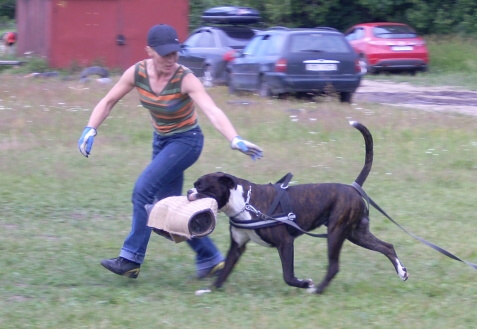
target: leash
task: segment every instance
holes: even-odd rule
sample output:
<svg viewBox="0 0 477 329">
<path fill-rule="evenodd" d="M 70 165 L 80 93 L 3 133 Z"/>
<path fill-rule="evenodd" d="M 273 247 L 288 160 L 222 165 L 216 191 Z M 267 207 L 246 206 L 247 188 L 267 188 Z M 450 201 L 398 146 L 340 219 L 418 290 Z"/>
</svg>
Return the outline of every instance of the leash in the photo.
<svg viewBox="0 0 477 329">
<path fill-rule="evenodd" d="M 250 221 L 249 220 L 243 221 L 230 218 L 230 223 L 235 227 L 252 229 L 268 227 L 277 225 L 281 224 L 285 224 L 290 226 L 307 235 L 314 237 L 322 238 L 326 238 L 328 234 L 316 234 L 310 233 L 300 228 L 294 221 L 296 219 L 296 215 L 294 213 L 290 213 L 286 216 L 276 217 L 272 217 L 264 214 L 249 204 L 244 207 L 256 216 L 262 219 Z"/>
<path fill-rule="evenodd" d="M 442 254 L 450 258 L 464 263 L 468 265 L 477 270 L 477 265 L 467 261 L 461 259 L 453 254 L 442 248 L 408 231 L 394 220 L 378 205 L 368 196 L 360 185 L 355 182 L 351 185 L 356 189 L 369 205 L 370 204 L 393 223 L 406 233 L 419 241 L 424 244 L 428 246 Z"/>
</svg>

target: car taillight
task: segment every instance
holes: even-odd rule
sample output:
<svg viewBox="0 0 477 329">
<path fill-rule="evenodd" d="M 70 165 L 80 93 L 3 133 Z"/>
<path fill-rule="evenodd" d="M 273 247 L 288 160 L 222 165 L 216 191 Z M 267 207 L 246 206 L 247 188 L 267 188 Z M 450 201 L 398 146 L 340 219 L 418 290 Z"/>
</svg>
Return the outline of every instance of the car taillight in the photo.
<svg viewBox="0 0 477 329">
<path fill-rule="evenodd" d="M 357 60 L 356 58 L 354 65 L 355 63 L 355 72 L 358 73 L 365 73 L 366 67 L 366 65 L 363 59 L 359 58 Z"/>
<path fill-rule="evenodd" d="M 282 59 L 284 58 L 280 59 L 275 63 L 275 71 L 278 72 L 286 72 L 287 67 L 287 63 L 286 59 Z"/>
<path fill-rule="evenodd" d="M 238 50 L 233 49 L 228 51 L 223 55 L 223 60 L 227 62 L 231 61 L 231 60 L 235 59 L 237 51 Z"/>
</svg>

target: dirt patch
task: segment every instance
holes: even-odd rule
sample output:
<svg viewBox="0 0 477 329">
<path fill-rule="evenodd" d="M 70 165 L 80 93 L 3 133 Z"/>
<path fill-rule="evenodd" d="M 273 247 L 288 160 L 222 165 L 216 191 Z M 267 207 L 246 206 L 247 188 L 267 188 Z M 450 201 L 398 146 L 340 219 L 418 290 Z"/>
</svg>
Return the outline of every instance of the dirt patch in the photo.
<svg viewBox="0 0 477 329">
<path fill-rule="evenodd" d="M 354 99 L 355 102 L 364 102 L 377 103 L 394 106 L 405 107 L 430 111 L 449 112 L 455 112 L 467 115 L 477 116 L 477 91 L 467 90 L 455 87 L 440 86 L 438 87 L 429 87 L 415 86 L 408 83 L 398 83 L 390 81 L 373 81 L 364 79 L 356 92 Z"/>
</svg>

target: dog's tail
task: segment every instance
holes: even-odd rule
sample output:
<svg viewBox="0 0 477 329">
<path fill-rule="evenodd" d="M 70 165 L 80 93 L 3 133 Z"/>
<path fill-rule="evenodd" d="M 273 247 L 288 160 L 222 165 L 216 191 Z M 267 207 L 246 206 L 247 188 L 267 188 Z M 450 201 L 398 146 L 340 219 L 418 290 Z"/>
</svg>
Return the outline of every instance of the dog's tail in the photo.
<svg viewBox="0 0 477 329">
<path fill-rule="evenodd" d="M 371 134 L 367 128 L 359 122 L 355 121 L 351 121 L 348 123 L 360 131 L 364 138 L 365 142 L 365 162 L 363 167 L 360 173 L 354 182 L 361 186 L 362 186 L 367 178 L 371 170 L 373 161 L 373 139 Z"/>
</svg>

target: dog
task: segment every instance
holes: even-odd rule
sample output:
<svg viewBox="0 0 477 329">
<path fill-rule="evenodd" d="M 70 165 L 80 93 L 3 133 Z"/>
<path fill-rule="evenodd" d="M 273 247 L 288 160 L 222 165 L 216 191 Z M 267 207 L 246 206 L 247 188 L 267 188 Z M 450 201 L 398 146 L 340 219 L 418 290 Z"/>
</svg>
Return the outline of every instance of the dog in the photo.
<svg viewBox="0 0 477 329">
<path fill-rule="evenodd" d="M 304 288 L 313 293 L 321 294 L 339 272 L 339 258 L 341 249 L 346 239 L 364 248 L 382 253 L 390 260 L 400 278 L 405 282 L 408 278 L 408 272 L 399 259 L 392 244 L 379 240 L 369 230 L 368 208 L 364 198 L 355 186 L 337 183 L 295 184 L 286 188 L 287 197 L 295 215 L 292 227 L 282 223 L 269 227 L 243 228 L 230 225 L 231 244 L 226 257 L 224 267 L 213 283 L 213 287 L 220 288 L 228 278 L 237 262 L 246 249 L 246 245 L 250 240 L 265 246 L 276 248 L 280 257 L 285 283 L 293 287 Z M 230 218 L 244 223 L 270 218 L 265 215 L 279 191 L 271 184 L 255 184 L 244 179 L 238 178 L 226 173 L 219 172 L 203 175 L 194 183 L 194 187 L 187 192 L 188 200 L 192 201 L 202 198 L 212 198 L 216 200 L 219 210 Z M 328 261 L 327 273 L 317 286 L 311 279 L 299 279 L 294 276 L 294 239 L 322 225 L 327 226 Z M 371 170 L 373 159 L 373 142 L 372 135 L 366 127 L 358 122 L 350 121 L 351 125 L 360 131 L 365 141 L 365 163 L 354 184 L 362 186 Z M 280 202 L 271 215 L 288 211 Z"/>
</svg>

